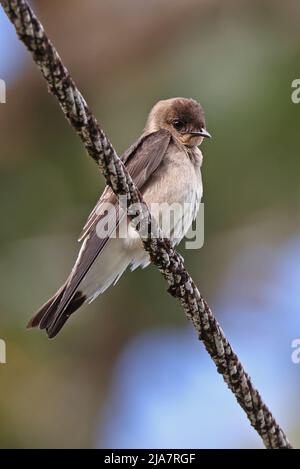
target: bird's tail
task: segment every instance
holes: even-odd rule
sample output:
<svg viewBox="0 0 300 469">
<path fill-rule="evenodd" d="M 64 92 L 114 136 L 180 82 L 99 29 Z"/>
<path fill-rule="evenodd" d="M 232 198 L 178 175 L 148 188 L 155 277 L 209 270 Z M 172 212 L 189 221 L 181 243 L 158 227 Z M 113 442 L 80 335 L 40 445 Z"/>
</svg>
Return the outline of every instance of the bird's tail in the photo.
<svg viewBox="0 0 300 469">
<path fill-rule="evenodd" d="M 41 329 L 46 329 L 48 333 L 48 331 L 51 327 L 56 318 L 56 313 L 59 307 L 65 291 L 67 284 L 66 282 L 57 292 L 54 296 L 47 301 L 36 313 L 31 319 L 27 325 L 27 329 L 39 327 Z M 84 301 L 79 301 L 75 292 L 75 294 L 72 299 L 61 315 L 58 327 L 56 326 L 55 335 L 58 333 L 72 313 L 76 311 L 80 307 Z M 51 337 L 55 337 L 52 334 Z"/>
</svg>

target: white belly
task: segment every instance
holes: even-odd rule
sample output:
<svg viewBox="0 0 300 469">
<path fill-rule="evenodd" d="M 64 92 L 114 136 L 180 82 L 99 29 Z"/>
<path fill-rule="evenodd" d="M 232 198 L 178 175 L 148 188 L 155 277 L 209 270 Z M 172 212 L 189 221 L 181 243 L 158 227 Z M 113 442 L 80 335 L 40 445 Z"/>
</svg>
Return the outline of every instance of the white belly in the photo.
<svg viewBox="0 0 300 469">
<path fill-rule="evenodd" d="M 173 152 L 164 159 L 164 167 L 154 175 L 143 193 L 143 197 L 148 207 L 155 222 L 159 226 L 166 237 L 170 238 L 173 244 L 177 245 L 186 234 L 197 214 L 203 193 L 201 174 L 202 155 L 198 148 L 199 158 L 198 164 L 195 165 L 186 154 L 181 151 Z M 130 226 L 128 232 L 128 237 L 125 241 L 125 247 L 135 253 L 131 263 L 131 268 L 134 269 L 140 266 L 144 267 L 149 264 L 149 256 L 144 250 L 138 233 Z"/>
</svg>

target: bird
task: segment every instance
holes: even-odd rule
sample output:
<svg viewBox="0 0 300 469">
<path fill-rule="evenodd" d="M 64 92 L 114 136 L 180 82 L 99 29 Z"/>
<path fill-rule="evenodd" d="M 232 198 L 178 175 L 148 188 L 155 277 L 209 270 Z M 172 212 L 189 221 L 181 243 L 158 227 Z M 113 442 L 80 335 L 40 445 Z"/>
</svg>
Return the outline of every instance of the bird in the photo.
<svg viewBox="0 0 300 469">
<path fill-rule="evenodd" d="M 203 140 L 212 137 L 206 128 L 205 117 L 202 106 L 195 99 L 178 97 L 158 101 L 151 110 L 141 137 L 120 157 L 149 208 L 152 218 L 161 228 L 165 219 L 169 219 L 169 229 L 163 234 L 168 236 L 175 247 L 185 235 L 197 214 L 203 194 L 201 171 L 203 156 L 199 147 Z M 125 209 L 118 204 L 118 199 L 110 187 L 106 186 L 99 200 L 89 216 L 79 239 L 82 244 L 76 261 L 66 281 L 59 289 L 36 313 L 26 327 L 45 329 L 49 338 L 54 338 L 72 314 L 85 303 L 91 303 L 100 294 L 116 283 L 128 267 L 133 270 L 139 267 L 145 268 L 150 262 L 149 254 L 144 250 L 141 239 L 133 223 L 129 219 Z M 168 207 L 175 207 L 172 217 L 168 211 Z M 122 234 L 125 228 L 124 236 L 119 235 L 122 228 Z"/>
</svg>

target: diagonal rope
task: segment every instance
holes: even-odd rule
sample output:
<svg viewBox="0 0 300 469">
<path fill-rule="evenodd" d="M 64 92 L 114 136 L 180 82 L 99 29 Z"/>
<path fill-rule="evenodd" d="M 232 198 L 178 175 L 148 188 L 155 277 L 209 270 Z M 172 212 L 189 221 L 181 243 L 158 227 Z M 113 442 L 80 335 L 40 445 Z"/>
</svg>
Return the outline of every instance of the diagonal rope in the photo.
<svg viewBox="0 0 300 469">
<path fill-rule="evenodd" d="M 151 237 L 150 233 L 143 239 L 144 247 L 149 253 L 152 261 L 158 268 L 168 283 L 168 292 L 180 301 L 188 319 L 193 323 L 200 339 L 216 365 L 218 371 L 223 377 L 229 388 L 234 394 L 238 402 L 245 412 L 251 424 L 262 438 L 266 448 L 292 448 L 285 434 L 262 399 L 222 331 L 209 306 L 201 295 L 197 287 L 185 268 L 182 258 L 158 230 L 155 237 Z M 129 174 L 80 93 L 68 71 L 63 64 L 57 52 L 47 36 L 41 24 L 25 0 L 0 0 L 2 6 L 13 24 L 20 39 L 27 47 L 48 84 L 49 91 L 56 97 L 66 117 L 81 139 L 88 153 L 97 163 L 107 182 L 117 195 L 126 195 L 128 202 L 128 210 L 133 203 L 139 203 L 143 201 Z M 142 221 L 149 227 L 151 220 L 150 213 L 143 202 Z"/>
</svg>

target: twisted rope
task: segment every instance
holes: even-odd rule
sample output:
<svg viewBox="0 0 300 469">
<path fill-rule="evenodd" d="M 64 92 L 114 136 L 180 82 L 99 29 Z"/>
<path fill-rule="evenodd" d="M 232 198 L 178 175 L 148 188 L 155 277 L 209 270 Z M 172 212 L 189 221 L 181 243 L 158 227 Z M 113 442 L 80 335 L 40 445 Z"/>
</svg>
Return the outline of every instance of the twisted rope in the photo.
<svg viewBox="0 0 300 469">
<path fill-rule="evenodd" d="M 164 239 L 159 229 L 153 238 L 150 232 L 143 238 L 144 248 L 149 252 L 151 260 L 158 268 L 168 283 L 168 290 L 170 294 L 179 299 L 188 319 L 193 323 L 200 339 L 216 365 L 217 369 L 245 412 L 251 424 L 262 438 L 266 448 L 292 448 L 285 434 L 276 421 L 247 374 L 237 356 L 232 349 L 210 308 L 201 295 L 197 287 L 185 268 L 182 257 L 174 250 L 168 239 Z M 2 6 L 14 26 L 19 37 L 29 50 L 48 84 L 49 91 L 56 97 L 66 117 L 81 139 L 89 155 L 95 160 L 106 180 L 116 194 L 126 194 L 128 202 L 128 211 L 133 203 L 142 203 L 143 201 L 128 172 L 81 95 L 68 71 L 63 64 L 57 52 L 47 36 L 41 24 L 25 0 L 0 0 Z M 150 213 L 143 202 L 142 214 L 144 222 L 150 226 L 151 222 Z"/>
</svg>

